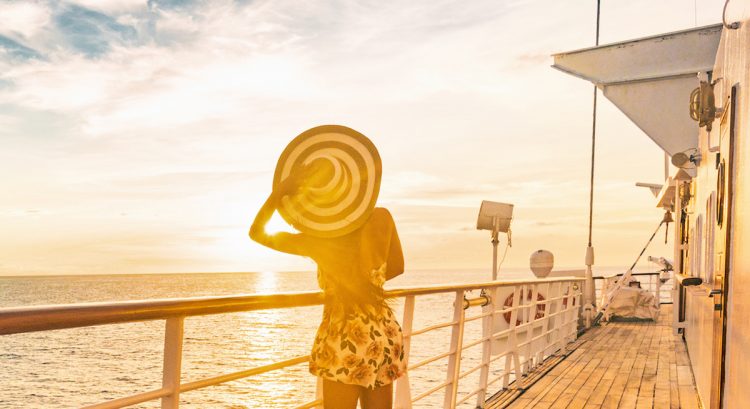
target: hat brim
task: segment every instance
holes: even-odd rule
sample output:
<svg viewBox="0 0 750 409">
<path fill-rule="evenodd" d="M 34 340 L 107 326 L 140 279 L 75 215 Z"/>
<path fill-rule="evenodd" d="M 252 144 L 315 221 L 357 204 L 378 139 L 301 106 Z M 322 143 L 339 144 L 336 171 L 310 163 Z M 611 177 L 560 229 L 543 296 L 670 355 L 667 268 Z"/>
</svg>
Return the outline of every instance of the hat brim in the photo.
<svg viewBox="0 0 750 409">
<path fill-rule="evenodd" d="M 300 172 L 315 161 L 326 164 L 327 169 L 326 180 L 318 180 L 313 186 L 308 179 L 302 180 L 301 189 L 294 195 L 284 197 L 277 209 L 284 220 L 301 232 L 320 237 L 338 237 L 352 232 L 360 227 L 366 222 L 375 206 L 379 192 L 382 169 L 381 159 L 375 145 L 362 134 L 350 128 L 339 125 L 324 125 L 307 130 L 293 139 L 281 154 L 277 164 L 274 176 L 274 188 L 291 175 Z"/>
</svg>

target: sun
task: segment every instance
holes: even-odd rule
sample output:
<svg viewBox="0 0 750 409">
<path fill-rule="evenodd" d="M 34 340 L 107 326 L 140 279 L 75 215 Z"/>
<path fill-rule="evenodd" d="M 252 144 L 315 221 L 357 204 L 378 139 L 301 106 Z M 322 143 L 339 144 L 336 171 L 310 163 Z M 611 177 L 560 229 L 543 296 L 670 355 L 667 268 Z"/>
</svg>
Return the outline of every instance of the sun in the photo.
<svg viewBox="0 0 750 409">
<path fill-rule="evenodd" d="M 266 233 L 273 234 L 281 232 L 298 233 L 295 229 L 291 226 L 280 216 L 278 212 L 274 212 L 274 213 L 266 225 L 265 228 Z"/>
</svg>

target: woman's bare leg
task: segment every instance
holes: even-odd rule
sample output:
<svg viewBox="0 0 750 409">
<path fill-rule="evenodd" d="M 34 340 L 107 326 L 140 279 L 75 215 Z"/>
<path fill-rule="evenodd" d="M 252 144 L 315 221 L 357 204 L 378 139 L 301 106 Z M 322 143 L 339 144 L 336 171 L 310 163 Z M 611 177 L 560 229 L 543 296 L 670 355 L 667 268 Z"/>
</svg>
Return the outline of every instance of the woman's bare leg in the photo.
<svg viewBox="0 0 750 409">
<path fill-rule="evenodd" d="M 357 401 L 363 389 L 361 386 L 345 384 L 328 380 L 323 380 L 324 409 L 355 409 L 357 405 Z"/>
<path fill-rule="evenodd" d="M 363 409 L 388 409 L 392 408 L 392 388 L 393 384 L 391 384 L 373 389 L 364 389 L 360 397 L 360 401 Z"/>
</svg>

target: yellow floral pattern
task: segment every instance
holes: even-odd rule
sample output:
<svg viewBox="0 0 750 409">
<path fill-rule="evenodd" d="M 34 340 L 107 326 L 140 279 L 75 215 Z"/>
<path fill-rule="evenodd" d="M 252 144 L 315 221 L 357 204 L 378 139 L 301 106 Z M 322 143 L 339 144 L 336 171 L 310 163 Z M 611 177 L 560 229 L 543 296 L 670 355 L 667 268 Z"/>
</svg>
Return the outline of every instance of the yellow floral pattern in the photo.
<svg viewBox="0 0 750 409">
<path fill-rule="evenodd" d="M 355 307 L 347 310 L 340 304 L 333 303 L 325 305 L 323 319 L 317 332 L 311 354 L 309 369 L 312 374 L 329 380 L 366 387 L 370 389 L 390 384 L 405 372 L 405 368 L 402 331 L 390 307 L 384 307 L 380 312 L 371 307 Z M 382 286 L 385 280 L 386 264 L 371 272 L 371 281 L 377 285 Z M 325 285 L 320 286 L 326 290 Z"/>
</svg>

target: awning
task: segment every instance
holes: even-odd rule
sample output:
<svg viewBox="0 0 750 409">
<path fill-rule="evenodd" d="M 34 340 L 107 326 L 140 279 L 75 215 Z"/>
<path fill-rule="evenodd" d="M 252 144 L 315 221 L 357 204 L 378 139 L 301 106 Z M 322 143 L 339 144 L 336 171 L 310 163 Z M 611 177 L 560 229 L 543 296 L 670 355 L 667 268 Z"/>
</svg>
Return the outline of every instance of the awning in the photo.
<svg viewBox="0 0 750 409">
<path fill-rule="evenodd" d="M 669 155 L 697 147 L 698 141 L 698 124 L 689 117 L 689 96 L 699 83 L 696 74 L 713 70 L 722 29 L 722 24 L 709 26 L 563 53 L 555 54 L 553 67 L 570 74 L 594 83 L 610 101 L 614 104 Z"/>
</svg>

